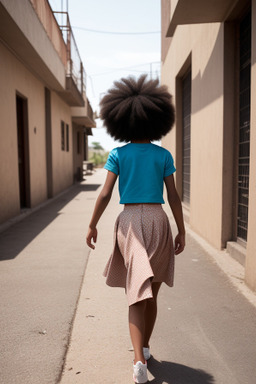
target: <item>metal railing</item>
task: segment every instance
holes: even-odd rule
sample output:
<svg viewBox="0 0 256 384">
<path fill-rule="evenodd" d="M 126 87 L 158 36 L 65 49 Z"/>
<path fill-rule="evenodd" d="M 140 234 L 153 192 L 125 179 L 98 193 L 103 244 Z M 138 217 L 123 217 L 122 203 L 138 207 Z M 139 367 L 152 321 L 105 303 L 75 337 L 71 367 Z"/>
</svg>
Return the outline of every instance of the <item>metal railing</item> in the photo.
<svg viewBox="0 0 256 384">
<path fill-rule="evenodd" d="M 53 13 L 59 26 L 62 32 L 63 38 L 66 45 L 67 53 L 67 58 L 66 73 L 67 77 L 71 77 L 82 95 L 86 92 L 86 73 L 84 69 L 83 65 L 78 49 L 73 33 L 70 22 L 68 12 L 64 12 L 54 11 Z"/>
<path fill-rule="evenodd" d="M 251 14 L 249 11 L 240 24 L 240 69 L 239 102 L 239 143 L 238 166 L 238 198 L 237 221 L 237 237 L 247 242 L 249 202 L 249 187 L 250 165 L 250 113 L 251 107 L 250 103 L 251 87 Z"/>
</svg>

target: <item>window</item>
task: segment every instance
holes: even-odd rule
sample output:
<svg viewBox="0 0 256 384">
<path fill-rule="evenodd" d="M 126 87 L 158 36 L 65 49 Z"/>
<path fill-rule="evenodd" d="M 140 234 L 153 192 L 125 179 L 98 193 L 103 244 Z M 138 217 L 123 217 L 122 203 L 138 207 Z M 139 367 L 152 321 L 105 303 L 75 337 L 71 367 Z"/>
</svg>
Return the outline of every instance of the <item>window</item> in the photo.
<svg viewBox="0 0 256 384">
<path fill-rule="evenodd" d="M 69 126 L 70 125 L 66 124 L 66 150 L 68 153 L 69 149 Z"/>
<path fill-rule="evenodd" d="M 69 126 L 67 123 L 66 125 L 64 121 L 61 121 L 61 147 L 62 151 L 65 151 L 65 149 L 68 153 L 69 149 Z"/>
<path fill-rule="evenodd" d="M 80 154 L 80 133 L 78 130 L 77 135 L 77 153 Z"/>
<path fill-rule="evenodd" d="M 62 120 L 61 122 L 61 148 L 64 152 L 65 150 L 65 124 Z"/>
</svg>

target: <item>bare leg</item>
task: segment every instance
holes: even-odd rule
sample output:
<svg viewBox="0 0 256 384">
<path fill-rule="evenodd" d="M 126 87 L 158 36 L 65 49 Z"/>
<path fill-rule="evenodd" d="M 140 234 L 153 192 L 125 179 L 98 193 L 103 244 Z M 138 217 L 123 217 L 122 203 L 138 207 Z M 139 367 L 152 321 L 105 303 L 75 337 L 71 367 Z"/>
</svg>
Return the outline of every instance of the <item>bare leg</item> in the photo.
<svg viewBox="0 0 256 384">
<path fill-rule="evenodd" d="M 155 323 L 157 315 L 157 296 L 161 285 L 160 281 L 159 283 L 152 283 L 153 298 L 146 301 L 146 306 L 144 314 L 145 322 L 145 327 L 144 338 L 143 347 L 149 347 L 149 341 L 154 328 Z"/>
<path fill-rule="evenodd" d="M 129 307 L 129 327 L 130 331 L 131 339 L 133 345 L 135 357 L 134 360 L 134 364 L 136 364 L 138 360 L 145 364 L 145 360 L 143 354 L 143 348 L 145 328 L 145 324 L 144 315 L 146 307 L 146 304 L 147 300 L 143 300 L 143 301 L 138 302 L 130 306 Z"/>
</svg>

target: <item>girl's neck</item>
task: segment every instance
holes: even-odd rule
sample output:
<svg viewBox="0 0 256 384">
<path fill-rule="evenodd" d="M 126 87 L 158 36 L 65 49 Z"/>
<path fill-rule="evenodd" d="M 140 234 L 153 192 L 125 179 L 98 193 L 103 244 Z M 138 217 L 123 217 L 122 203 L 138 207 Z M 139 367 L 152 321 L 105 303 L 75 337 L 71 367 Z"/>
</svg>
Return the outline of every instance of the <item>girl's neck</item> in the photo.
<svg viewBox="0 0 256 384">
<path fill-rule="evenodd" d="M 131 143 L 140 143 L 140 144 L 144 143 L 148 143 L 152 142 L 148 139 L 144 139 L 146 140 L 131 140 Z"/>
</svg>

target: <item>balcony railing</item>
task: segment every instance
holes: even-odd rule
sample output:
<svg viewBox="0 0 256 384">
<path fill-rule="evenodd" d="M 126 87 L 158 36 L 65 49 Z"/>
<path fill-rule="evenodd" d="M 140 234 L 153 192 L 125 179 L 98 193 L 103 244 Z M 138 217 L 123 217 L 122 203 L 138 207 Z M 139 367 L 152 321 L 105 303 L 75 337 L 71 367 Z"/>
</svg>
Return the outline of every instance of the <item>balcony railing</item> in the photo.
<svg viewBox="0 0 256 384">
<path fill-rule="evenodd" d="M 53 13 L 60 28 L 62 32 L 63 38 L 66 45 L 67 53 L 66 73 L 67 77 L 72 78 L 77 88 L 82 95 L 86 93 L 86 73 L 84 69 L 83 65 L 76 43 L 71 26 L 68 13 L 66 12 L 60 12 L 54 11 Z"/>
</svg>

